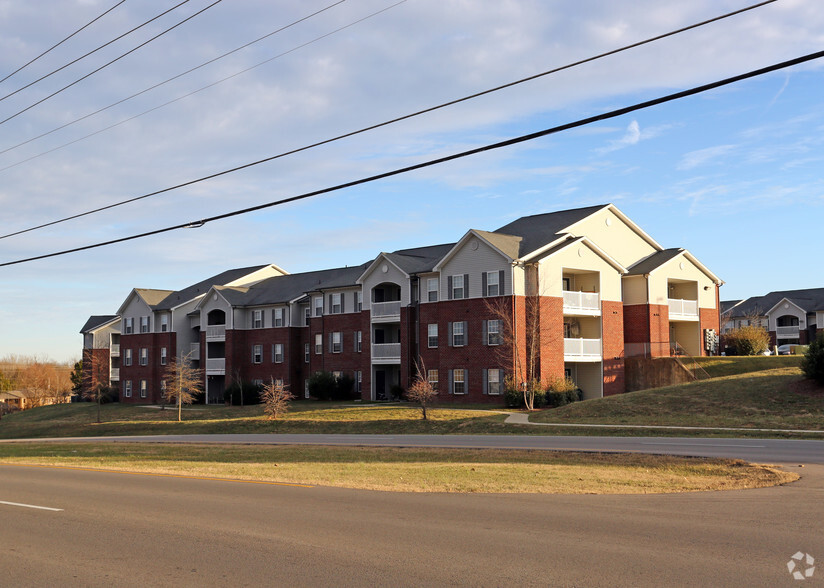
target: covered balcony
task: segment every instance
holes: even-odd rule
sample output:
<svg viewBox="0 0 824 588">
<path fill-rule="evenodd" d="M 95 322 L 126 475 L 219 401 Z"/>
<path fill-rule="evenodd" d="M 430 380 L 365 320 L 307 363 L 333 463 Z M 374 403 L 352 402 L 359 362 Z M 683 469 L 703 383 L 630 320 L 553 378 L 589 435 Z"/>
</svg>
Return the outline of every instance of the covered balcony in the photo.
<svg viewBox="0 0 824 588">
<path fill-rule="evenodd" d="M 582 362 L 601 361 L 602 355 L 602 341 L 600 321 L 597 317 L 582 317 L 578 318 L 564 319 L 564 360 L 568 362 Z"/>
<path fill-rule="evenodd" d="M 395 364 L 400 363 L 401 355 L 401 343 L 377 343 L 371 345 L 371 359 L 373 364 Z"/>
<path fill-rule="evenodd" d="M 563 314 L 569 316 L 600 316 L 601 312 L 600 289 L 600 273 L 568 269 L 564 269 L 562 274 L 563 294 Z"/>
<path fill-rule="evenodd" d="M 226 325 L 226 313 L 221 310 L 213 310 L 207 314 L 206 341 L 225 341 Z"/>
<path fill-rule="evenodd" d="M 683 321 L 699 321 L 698 292 L 698 283 L 694 281 L 672 280 L 668 280 L 668 311 L 670 320 Z"/>
<path fill-rule="evenodd" d="M 798 340 L 800 333 L 800 322 L 798 317 L 790 315 L 784 315 L 776 318 L 776 339 L 789 339 Z"/>
<path fill-rule="evenodd" d="M 396 323 L 400 321 L 401 303 L 401 287 L 397 284 L 389 282 L 384 282 L 372 288 L 370 296 L 371 321 L 374 323 Z"/>
</svg>

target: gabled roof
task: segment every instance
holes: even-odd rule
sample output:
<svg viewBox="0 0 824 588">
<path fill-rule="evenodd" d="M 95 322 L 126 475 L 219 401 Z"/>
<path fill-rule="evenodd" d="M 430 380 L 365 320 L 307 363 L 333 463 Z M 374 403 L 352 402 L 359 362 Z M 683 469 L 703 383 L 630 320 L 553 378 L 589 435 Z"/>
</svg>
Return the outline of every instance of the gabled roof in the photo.
<svg viewBox="0 0 824 588">
<path fill-rule="evenodd" d="M 541 259 L 551 256 L 575 244 L 583 244 L 590 248 L 593 252 L 614 268 L 619 274 L 626 274 L 627 270 L 622 265 L 594 243 L 584 236 L 578 237 L 574 237 L 568 235 L 560 242 L 554 245 L 550 248 L 542 252 Z"/>
<path fill-rule="evenodd" d="M 408 275 L 420 273 L 431 272 L 436 265 L 455 245 L 455 243 L 436 245 L 400 250 L 390 253 L 383 254 Z"/>
<path fill-rule="evenodd" d="M 598 205 L 594 206 L 522 217 L 494 231 L 494 233 L 521 237 L 517 258 L 521 258 L 533 252 L 558 239 L 558 235 L 565 232 L 568 227 L 611 205 Z"/>
<path fill-rule="evenodd" d="M 517 236 L 494 232 L 495 233 L 473 229 L 469 229 L 464 235 L 438 262 L 433 269 L 436 271 L 441 271 L 446 263 L 465 246 L 468 241 L 474 237 L 483 241 L 495 251 L 510 262 L 517 260 L 520 252 L 520 245 L 522 238 Z"/>
<path fill-rule="evenodd" d="M 662 266 L 676 257 L 683 256 L 696 266 L 704 274 L 717 284 L 723 284 L 723 281 L 714 274 L 687 250 L 682 248 L 672 248 L 656 252 L 638 262 L 629 268 L 629 275 L 646 275 L 652 273 Z"/>
<path fill-rule="evenodd" d="M 268 265 L 262 265 L 243 268 L 232 269 L 223 272 L 180 290 L 173 292 L 161 301 L 154 305 L 154 310 L 169 310 L 175 307 L 190 301 L 195 298 L 204 294 L 213 286 L 229 284 L 247 275 L 268 267 Z"/>
<path fill-rule="evenodd" d="M 81 328 L 80 333 L 85 333 L 105 326 L 120 319 L 119 315 L 92 315 Z"/>
<path fill-rule="evenodd" d="M 767 312 L 774 308 L 785 298 L 807 312 L 813 312 L 819 310 L 824 310 L 824 288 L 814 288 L 810 289 L 777 291 L 765 295 L 748 298 L 736 305 L 733 311 L 733 316 L 765 316 Z"/>
</svg>

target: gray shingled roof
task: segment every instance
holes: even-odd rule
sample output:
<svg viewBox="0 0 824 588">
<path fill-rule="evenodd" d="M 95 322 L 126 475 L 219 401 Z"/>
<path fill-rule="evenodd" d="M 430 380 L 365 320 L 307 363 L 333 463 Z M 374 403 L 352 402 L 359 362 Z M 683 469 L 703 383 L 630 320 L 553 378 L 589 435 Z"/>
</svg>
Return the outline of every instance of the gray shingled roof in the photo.
<svg viewBox="0 0 824 588">
<path fill-rule="evenodd" d="M 409 275 L 433 271 L 432 270 L 435 266 L 455 245 L 455 243 L 436 245 L 400 250 L 384 255 Z"/>
<path fill-rule="evenodd" d="M 86 322 L 81 329 L 79 333 L 84 333 L 93 330 L 102 326 L 118 318 L 118 315 L 92 315 Z"/>
<path fill-rule="evenodd" d="M 733 311 L 732 316 L 738 317 L 755 315 L 762 316 L 782 300 L 786 298 L 808 312 L 824 310 L 824 288 L 813 288 L 811 289 L 776 291 L 765 295 L 748 298 L 739 304 Z"/>
<path fill-rule="evenodd" d="M 650 273 L 665 263 L 669 261 L 684 251 L 686 251 L 682 248 L 671 248 L 654 253 L 638 262 L 628 269 L 628 275 L 642 275 Z"/>
<path fill-rule="evenodd" d="M 205 293 L 213 286 L 227 284 L 244 276 L 267 267 L 267 265 L 262 265 L 228 270 L 180 290 L 171 293 L 161 301 L 153 305 L 153 310 L 167 310 L 191 300 Z"/>
<path fill-rule="evenodd" d="M 608 204 L 522 217 L 494 231 L 496 233 L 521 237 L 518 258 L 523 257 L 553 241 L 570 226 L 584 219 L 609 205 Z"/>
</svg>

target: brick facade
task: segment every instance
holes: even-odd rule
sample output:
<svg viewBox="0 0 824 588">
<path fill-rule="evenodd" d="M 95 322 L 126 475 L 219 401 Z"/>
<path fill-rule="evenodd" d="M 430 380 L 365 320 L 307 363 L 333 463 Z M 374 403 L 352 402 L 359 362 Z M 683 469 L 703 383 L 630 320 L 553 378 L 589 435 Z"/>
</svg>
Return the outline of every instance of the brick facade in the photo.
<svg viewBox="0 0 824 588">
<path fill-rule="evenodd" d="M 607 301 L 602 301 L 602 337 L 603 371 L 603 395 L 607 396 L 625 392 L 624 357 L 624 307 L 621 302 Z"/>
</svg>

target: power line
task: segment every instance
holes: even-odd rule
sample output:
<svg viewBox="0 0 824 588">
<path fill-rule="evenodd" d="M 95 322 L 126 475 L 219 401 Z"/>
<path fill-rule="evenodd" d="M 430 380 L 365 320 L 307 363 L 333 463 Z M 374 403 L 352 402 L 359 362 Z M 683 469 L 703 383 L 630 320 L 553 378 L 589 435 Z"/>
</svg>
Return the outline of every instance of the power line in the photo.
<svg viewBox="0 0 824 588">
<path fill-rule="evenodd" d="M 46 55 L 50 52 L 78 34 L 125 2 L 125 0 L 120 0 L 119 2 L 86 24 L 40 54 L 1 79 L 0 78 L 0 83 L 4 82 L 27 67 Z"/>
<path fill-rule="evenodd" d="M 281 27 L 263 36 L 199 65 L 104 107 L 39 135 L 0 151 L 1 155 L 94 116 L 193 72 L 287 29 L 334 7 L 344 2 L 346 0 L 340 0 L 324 8 Z M 217 82 L 151 109 L 131 117 L 70 142 L 1 169 L 0 171 L 4 171 L 13 167 L 106 131 L 144 115 L 227 80 L 240 74 L 235 74 Z M 286 52 L 253 67 L 261 65 L 286 54 Z M 325 36 L 316 38 L 311 43 L 326 37 Z M 244 73 L 252 68 L 248 68 L 239 73 Z M 344 27 L 333 32 L 340 32 Z M 383 10 L 396 6 L 396 4 Z"/>
<path fill-rule="evenodd" d="M 512 82 L 418 111 L 380 123 L 369 126 L 328 139 L 281 153 L 256 162 L 254 165 L 278 159 L 360 134 L 486 95 L 609 56 L 730 17 L 777 1 L 767 0 L 762 2 L 691 25 L 591 57 L 549 70 Z M 242 167 L 201 178 L 83 212 L 0 236 L 0 240 L 51 226 L 114 208 L 200 182 L 243 168 Z M 3 171 L 107 130 L 191 95 L 191 93 L 170 102 L 110 126 L 87 136 L 1 169 Z M 353 25 L 350 24 L 289 51 L 292 51 Z M 365 18 L 371 18 L 379 11 Z M 192 92 L 198 92 L 212 85 Z M 226 78 L 213 84 L 222 83 Z M 385 9 L 393 8 L 396 4 Z M 258 64 L 244 71 L 262 64 Z"/>
<path fill-rule="evenodd" d="M 210 222 L 221 220 L 341 190 L 429 167 L 481 153 L 515 145 L 567 130 L 618 117 L 633 112 L 705 92 L 714 89 L 824 57 L 824 50 L 735 76 L 700 86 L 572 122 L 435 159 L 306 193 L 206 218 L 121 238 L 9 262 L 0 263 L 0 268 L 102 247 L 185 228 L 199 228 Z M 198 181 L 217 177 L 260 164 L 269 160 L 262 160 L 211 175 Z M 195 182 L 180 185 L 188 185 Z"/>
<path fill-rule="evenodd" d="M 223 0 L 216 0 L 207 6 L 169 28 L 154 36 L 130 50 L 69 84 L 16 113 L 0 121 L 1 125 L 11 120 L 62 92 L 70 88 L 104 69 L 122 59 L 160 37 L 164 35 L 204 12 L 222 1 Z M 184 0 L 185 3 L 190 0 Z"/>
<path fill-rule="evenodd" d="M 4 96 L 0 97 L 0 102 L 40 82 L 91 55 L 158 19 L 186 3 L 191 0 L 183 0 L 183 1 L 149 20 L 137 26 L 89 52 L 73 60 L 14 91 Z"/>
</svg>

